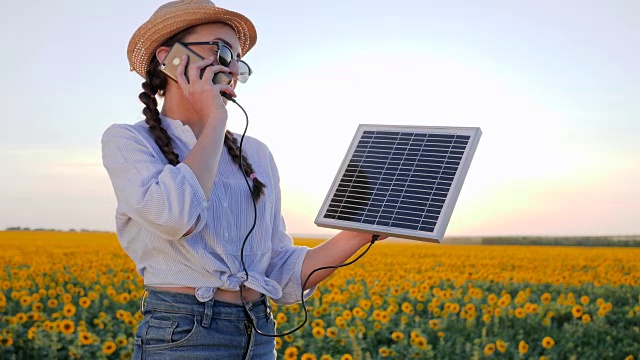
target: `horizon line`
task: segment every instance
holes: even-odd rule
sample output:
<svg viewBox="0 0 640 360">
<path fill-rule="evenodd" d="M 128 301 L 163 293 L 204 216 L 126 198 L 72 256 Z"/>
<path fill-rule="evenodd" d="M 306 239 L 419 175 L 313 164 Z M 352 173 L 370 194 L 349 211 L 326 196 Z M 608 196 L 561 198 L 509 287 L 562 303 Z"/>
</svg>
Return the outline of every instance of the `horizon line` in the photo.
<svg viewBox="0 0 640 360">
<path fill-rule="evenodd" d="M 570 235 L 564 234 L 525 234 L 493 235 L 489 234 L 479 235 L 453 235 L 445 236 L 444 239 L 468 239 L 491 238 L 511 238 L 515 237 L 526 238 L 547 238 L 551 237 L 562 238 L 595 238 L 599 237 L 622 238 L 627 238 L 640 237 L 640 233 L 636 234 L 599 234 L 595 235 L 591 234 L 588 235 L 584 234 L 574 234 Z M 39 231 L 44 232 L 48 231 L 57 232 L 73 232 L 77 233 L 86 232 L 109 233 L 116 234 L 116 232 L 112 230 L 86 229 L 77 229 L 73 228 L 65 229 L 20 227 L 7 227 L 1 232 L 20 231 Z M 318 233 L 288 233 L 293 238 L 303 238 L 328 239 L 336 234 Z M 391 237 L 395 239 L 404 239 L 400 237 Z"/>
</svg>

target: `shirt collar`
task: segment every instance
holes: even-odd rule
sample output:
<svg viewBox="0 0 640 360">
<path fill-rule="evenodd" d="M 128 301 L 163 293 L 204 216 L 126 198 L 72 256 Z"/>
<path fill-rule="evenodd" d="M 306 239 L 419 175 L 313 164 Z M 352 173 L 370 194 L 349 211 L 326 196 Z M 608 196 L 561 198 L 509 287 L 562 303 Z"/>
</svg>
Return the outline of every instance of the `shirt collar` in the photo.
<svg viewBox="0 0 640 360">
<path fill-rule="evenodd" d="M 191 148 L 195 145 L 197 140 L 193 132 L 189 126 L 183 124 L 181 120 L 172 119 L 163 115 L 160 115 L 162 125 L 167 131 L 170 135 L 175 137 L 181 140 L 187 144 Z"/>
</svg>

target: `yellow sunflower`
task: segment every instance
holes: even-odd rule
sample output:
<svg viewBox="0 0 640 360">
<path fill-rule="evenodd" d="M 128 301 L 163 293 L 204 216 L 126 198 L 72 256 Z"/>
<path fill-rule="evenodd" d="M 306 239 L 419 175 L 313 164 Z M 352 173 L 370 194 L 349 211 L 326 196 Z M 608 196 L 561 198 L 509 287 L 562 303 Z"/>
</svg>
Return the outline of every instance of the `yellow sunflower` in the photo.
<svg viewBox="0 0 640 360">
<path fill-rule="evenodd" d="M 283 313 L 278 313 L 276 316 L 276 321 L 278 325 L 285 323 L 287 320 L 287 316 Z"/>
<path fill-rule="evenodd" d="M 542 346 L 547 349 L 551 349 L 555 344 L 555 342 L 553 338 L 546 336 L 548 337 L 544 337 L 542 341 Z"/>
<path fill-rule="evenodd" d="M 62 296 L 62 300 L 64 303 L 68 303 L 71 302 L 72 298 L 72 295 L 68 293 L 66 293 Z"/>
<path fill-rule="evenodd" d="M 519 353 L 523 355 L 527 353 L 529 348 L 528 344 L 523 340 L 519 342 L 518 349 Z"/>
<path fill-rule="evenodd" d="M 552 295 L 550 293 L 546 292 L 540 298 L 543 304 L 548 304 L 552 299 Z"/>
<path fill-rule="evenodd" d="M 585 295 L 580 298 L 580 302 L 584 305 L 588 305 L 590 301 L 590 298 L 589 297 Z"/>
<path fill-rule="evenodd" d="M 295 347 L 288 347 L 285 351 L 285 359 L 297 359 L 298 351 L 299 350 Z"/>
<path fill-rule="evenodd" d="M 102 348 L 102 352 L 107 355 L 114 353 L 117 347 L 115 343 L 111 341 L 107 341 L 103 344 Z"/>
<path fill-rule="evenodd" d="M 19 323 L 23 323 L 27 321 L 27 315 L 23 313 L 19 313 L 15 315 L 15 318 Z"/>
<path fill-rule="evenodd" d="M 28 296 L 23 296 L 20 298 L 20 302 L 23 307 L 25 307 L 29 305 L 31 303 L 32 299 L 31 297 L 27 295 Z"/>
<path fill-rule="evenodd" d="M 574 305 L 572 309 L 572 313 L 575 318 L 580 318 L 583 314 L 583 310 L 582 306 L 578 305 Z"/>
<path fill-rule="evenodd" d="M 119 295 L 118 299 L 121 303 L 125 304 L 129 302 L 131 298 L 130 294 L 126 293 L 123 293 Z"/>
<path fill-rule="evenodd" d="M 315 319 L 317 320 L 313 320 L 312 325 L 312 327 L 324 327 L 325 324 L 323 320 L 319 319 Z"/>
<path fill-rule="evenodd" d="M 487 355 L 492 355 L 495 351 L 495 344 L 491 343 L 492 344 L 487 344 L 484 349 L 484 354 Z"/>
<path fill-rule="evenodd" d="M 73 333 L 75 330 L 75 325 L 73 321 L 66 319 L 62 320 L 59 324 L 59 330 L 63 333 L 68 335 Z"/>
<path fill-rule="evenodd" d="M 83 308 L 88 308 L 90 306 L 91 302 L 91 300 L 87 297 L 81 297 L 79 301 L 79 305 Z"/>
<path fill-rule="evenodd" d="M 122 347 L 126 346 L 128 342 L 126 337 L 120 336 L 115 340 L 116 344 L 120 347 Z"/>
<path fill-rule="evenodd" d="M 89 345 L 93 343 L 93 338 L 90 333 L 86 332 L 82 332 L 79 334 L 79 338 L 82 345 Z"/>
<path fill-rule="evenodd" d="M 64 315 L 68 317 L 72 317 L 76 312 L 76 308 L 73 304 L 69 303 L 68 303 L 64 305 L 63 311 Z"/>
<path fill-rule="evenodd" d="M 13 343 L 13 338 L 11 337 L 4 337 L 0 336 L 0 345 L 7 347 L 12 345 Z"/>
<path fill-rule="evenodd" d="M 324 328 L 320 327 L 314 327 L 312 331 L 313 336 L 318 339 L 324 338 L 325 332 Z"/>
<path fill-rule="evenodd" d="M 394 332 L 393 332 L 391 336 L 392 340 L 396 341 L 400 341 L 404 338 L 404 334 L 401 332 L 396 332 L 398 331 Z"/>
<path fill-rule="evenodd" d="M 427 345 L 427 340 L 423 337 L 419 336 L 421 337 L 417 337 L 411 340 L 412 345 L 422 350 L 426 349 Z"/>
</svg>

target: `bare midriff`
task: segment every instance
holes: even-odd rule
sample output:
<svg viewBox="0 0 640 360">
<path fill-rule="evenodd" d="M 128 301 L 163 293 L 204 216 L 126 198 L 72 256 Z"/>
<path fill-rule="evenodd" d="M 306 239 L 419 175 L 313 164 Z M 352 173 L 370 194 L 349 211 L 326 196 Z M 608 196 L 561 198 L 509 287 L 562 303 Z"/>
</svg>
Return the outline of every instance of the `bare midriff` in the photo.
<svg viewBox="0 0 640 360">
<path fill-rule="evenodd" d="M 226 302 L 238 304 L 242 304 L 240 297 L 240 290 L 234 291 L 220 289 L 216 289 L 214 295 L 214 299 Z M 157 287 L 151 286 L 150 288 L 160 291 L 166 291 L 182 293 L 191 295 L 195 296 L 196 288 L 190 287 Z M 262 293 L 250 288 L 244 286 L 242 292 L 245 302 L 252 302 L 258 300 L 262 297 Z"/>
</svg>

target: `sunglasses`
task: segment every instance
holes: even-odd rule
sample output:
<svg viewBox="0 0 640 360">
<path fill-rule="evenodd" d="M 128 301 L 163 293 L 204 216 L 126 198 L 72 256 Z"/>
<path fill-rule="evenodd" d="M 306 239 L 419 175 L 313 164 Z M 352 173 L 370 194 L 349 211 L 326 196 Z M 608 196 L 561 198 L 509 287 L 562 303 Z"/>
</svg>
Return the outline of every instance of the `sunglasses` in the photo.
<svg viewBox="0 0 640 360">
<path fill-rule="evenodd" d="M 217 47 L 218 51 L 217 55 L 219 64 L 226 67 L 229 67 L 234 58 L 231 48 L 222 42 L 218 41 L 204 41 L 200 42 L 182 42 L 182 44 L 186 46 L 193 45 L 212 45 Z M 238 65 L 239 71 L 238 78 L 237 76 L 239 82 L 245 84 L 248 80 L 250 75 L 252 75 L 252 70 L 248 64 L 244 61 L 239 59 L 235 59 Z"/>
</svg>

